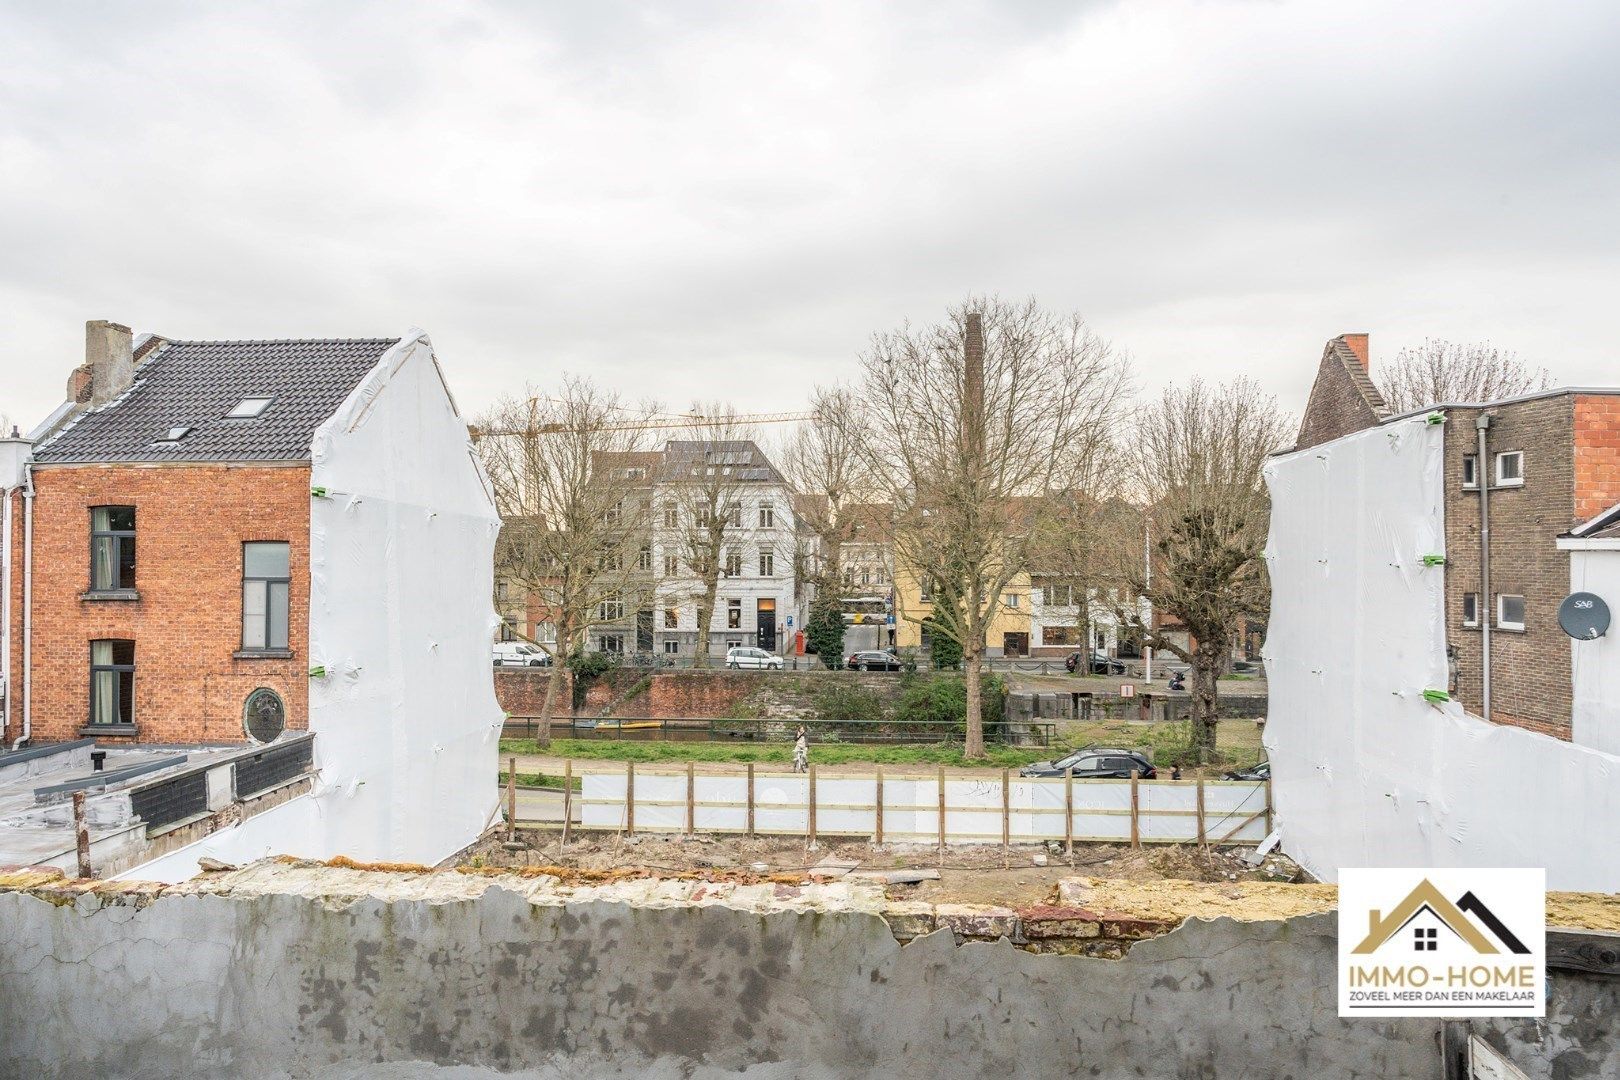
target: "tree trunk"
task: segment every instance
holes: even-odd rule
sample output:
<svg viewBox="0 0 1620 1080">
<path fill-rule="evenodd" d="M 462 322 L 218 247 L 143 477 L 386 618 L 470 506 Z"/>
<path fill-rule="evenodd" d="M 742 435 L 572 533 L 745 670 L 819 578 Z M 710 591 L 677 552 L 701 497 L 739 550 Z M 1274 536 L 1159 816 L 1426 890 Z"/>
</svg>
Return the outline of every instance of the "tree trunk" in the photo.
<svg viewBox="0 0 1620 1080">
<path fill-rule="evenodd" d="M 548 749 L 551 744 L 550 726 L 556 698 L 560 689 L 563 672 L 563 663 L 554 656 L 542 705 L 536 737 L 537 746 L 542 749 Z"/>
<path fill-rule="evenodd" d="M 705 582 L 704 600 L 697 613 L 697 638 L 693 665 L 694 669 L 706 669 L 709 665 L 711 629 L 715 606 L 717 602 L 718 586 L 717 581 Z"/>
<path fill-rule="evenodd" d="M 1214 759 L 1216 752 L 1216 725 L 1217 681 L 1220 664 L 1220 655 L 1217 649 L 1210 648 L 1200 640 L 1193 654 L 1193 677 L 1191 710 L 1193 743 L 1200 764 L 1205 764 Z"/>
<path fill-rule="evenodd" d="M 980 677 L 983 647 L 964 649 L 966 705 L 964 757 L 971 759 L 983 758 L 985 754 Z"/>
</svg>

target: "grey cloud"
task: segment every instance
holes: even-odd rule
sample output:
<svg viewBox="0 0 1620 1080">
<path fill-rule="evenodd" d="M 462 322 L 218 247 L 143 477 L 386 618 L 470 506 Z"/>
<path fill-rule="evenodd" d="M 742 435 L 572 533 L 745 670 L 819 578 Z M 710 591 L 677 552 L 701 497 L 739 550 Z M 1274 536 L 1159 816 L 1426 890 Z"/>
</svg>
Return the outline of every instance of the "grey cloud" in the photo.
<svg viewBox="0 0 1620 1080">
<path fill-rule="evenodd" d="M 1133 355 L 1146 386 L 1192 373 L 1250 372 L 1298 408 L 1323 339 L 1346 329 L 1372 330 L 1375 355 L 1427 335 L 1493 339 L 1547 364 L 1570 383 L 1612 380 L 1607 308 L 1620 278 L 1616 257 L 1620 10 L 1605 4 L 1183 3 L 1154 4 L 662 5 L 602 3 L 3 6 L 11 63 L 0 74 L 0 354 L 7 370 L 0 410 L 30 418 L 54 405 L 88 317 L 189 337 L 385 333 L 417 322 L 432 331 L 466 405 L 569 369 L 671 404 L 726 394 L 748 409 L 793 408 L 814 381 L 849 374 L 870 331 L 934 315 L 969 290 L 1033 295 L 1078 310 Z"/>
</svg>

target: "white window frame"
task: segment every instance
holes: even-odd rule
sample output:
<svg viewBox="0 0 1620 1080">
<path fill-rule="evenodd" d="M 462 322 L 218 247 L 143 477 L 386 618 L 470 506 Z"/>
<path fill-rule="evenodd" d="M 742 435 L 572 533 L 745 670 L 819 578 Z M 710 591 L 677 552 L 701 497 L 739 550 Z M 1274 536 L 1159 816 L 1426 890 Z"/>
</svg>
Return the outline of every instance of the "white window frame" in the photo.
<svg viewBox="0 0 1620 1080">
<path fill-rule="evenodd" d="M 764 529 L 775 528 L 774 511 L 774 504 L 769 501 L 762 501 L 759 505 L 758 510 L 759 528 Z"/>
<path fill-rule="evenodd" d="M 1504 601 L 1511 597 L 1517 598 L 1523 606 L 1525 598 L 1519 594 L 1497 594 L 1496 615 L 1496 625 L 1498 629 L 1522 631 L 1526 628 L 1524 621 L 1514 622 L 1506 621 L 1503 616 Z"/>
<path fill-rule="evenodd" d="M 761 549 L 758 554 L 759 577 L 770 578 L 774 577 L 774 551 L 769 549 Z"/>
<path fill-rule="evenodd" d="M 1511 450 L 1496 453 L 1494 463 L 1495 486 L 1499 488 L 1524 486 L 1525 479 L 1524 451 L 1520 450 Z M 1518 458 L 1518 476 L 1510 478 L 1504 478 L 1503 473 L 1504 460 L 1510 458 Z"/>
<path fill-rule="evenodd" d="M 1479 624 L 1479 594 L 1475 592 L 1465 592 L 1462 610 L 1462 626 L 1478 628 Z M 1472 601 L 1473 613 L 1471 618 L 1469 612 L 1470 601 Z"/>
<path fill-rule="evenodd" d="M 1464 454 L 1463 459 L 1463 470 L 1461 487 L 1465 490 L 1477 490 L 1479 486 L 1478 480 L 1479 472 L 1477 454 Z M 1472 479 L 1468 476 L 1471 468 L 1473 474 Z"/>
<path fill-rule="evenodd" d="M 1003 602 L 1006 607 L 1010 609 L 1019 609 L 1020 605 L 1019 600 L 1019 594 L 1015 593 L 1005 593 L 1003 597 Z"/>
</svg>

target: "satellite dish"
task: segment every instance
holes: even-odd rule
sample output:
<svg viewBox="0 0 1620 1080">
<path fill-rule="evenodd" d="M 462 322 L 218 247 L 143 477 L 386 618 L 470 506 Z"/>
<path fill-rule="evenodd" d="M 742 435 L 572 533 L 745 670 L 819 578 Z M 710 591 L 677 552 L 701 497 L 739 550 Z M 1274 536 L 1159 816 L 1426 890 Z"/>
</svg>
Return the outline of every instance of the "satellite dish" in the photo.
<svg viewBox="0 0 1620 1080">
<path fill-rule="evenodd" d="M 1560 605 L 1558 612 L 1558 623 L 1569 637 L 1579 640 L 1591 640 L 1604 636 L 1610 624 L 1610 612 L 1605 600 L 1590 592 L 1576 592 L 1567 597 Z"/>
</svg>

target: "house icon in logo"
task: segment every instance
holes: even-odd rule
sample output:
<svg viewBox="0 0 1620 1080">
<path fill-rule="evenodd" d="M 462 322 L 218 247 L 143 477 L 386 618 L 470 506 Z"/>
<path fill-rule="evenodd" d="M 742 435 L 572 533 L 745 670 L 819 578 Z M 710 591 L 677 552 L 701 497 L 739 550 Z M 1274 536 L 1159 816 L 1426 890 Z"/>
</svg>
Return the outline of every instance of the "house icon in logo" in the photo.
<svg viewBox="0 0 1620 1080">
<path fill-rule="evenodd" d="M 1410 946 L 1417 952 L 1437 950 L 1440 929 L 1450 931 L 1481 955 L 1499 954 L 1504 950 L 1516 954 L 1528 954 L 1530 950 L 1469 890 L 1454 902 L 1445 898 L 1429 880 L 1424 879 L 1385 917 L 1376 909 L 1369 910 L 1369 933 L 1351 952 L 1356 955 L 1370 954 L 1389 944 L 1405 929 L 1411 928 Z"/>
</svg>

